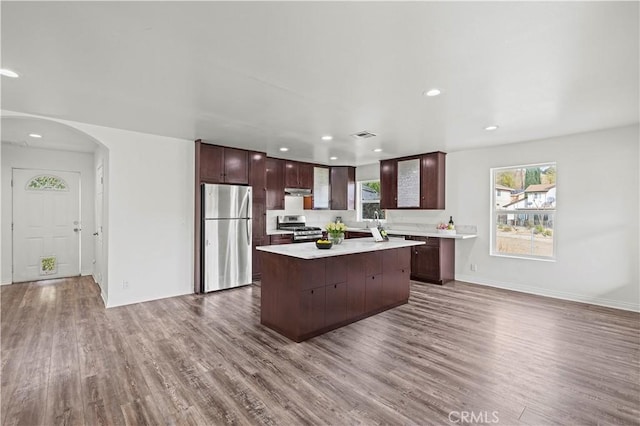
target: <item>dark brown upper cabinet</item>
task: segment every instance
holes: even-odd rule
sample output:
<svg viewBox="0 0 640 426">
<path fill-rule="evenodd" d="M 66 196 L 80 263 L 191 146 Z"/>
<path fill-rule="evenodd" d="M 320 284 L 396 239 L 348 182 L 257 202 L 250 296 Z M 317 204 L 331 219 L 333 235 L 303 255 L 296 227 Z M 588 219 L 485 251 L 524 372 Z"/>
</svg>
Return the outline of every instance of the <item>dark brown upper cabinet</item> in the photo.
<svg viewBox="0 0 640 426">
<path fill-rule="evenodd" d="M 397 184 L 396 165 L 397 161 L 392 159 L 393 160 L 384 160 L 380 161 L 380 207 L 383 209 L 393 209 L 397 208 Z"/>
<path fill-rule="evenodd" d="M 285 160 L 285 175 L 284 179 L 286 188 L 290 188 L 313 189 L 313 164 L 293 161 Z"/>
<path fill-rule="evenodd" d="M 330 208 L 333 210 L 355 210 L 355 167 L 345 166 L 330 167 Z"/>
<path fill-rule="evenodd" d="M 446 153 L 440 152 L 434 152 L 416 156 L 380 161 L 381 208 L 388 209 L 445 209 L 445 169 Z"/>
<path fill-rule="evenodd" d="M 200 181 L 208 183 L 249 184 L 249 170 L 248 151 L 244 150 L 200 143 Z"/>
<path fill-rule="evenodd" d="M 284 198 L 285 194 L 284 191 L 285 185 L 284 172 L 285 160 L 268 157 L 266 160 L 266 184 L 267 188 L 266 195 L 266 206 L 267 210 L 284 210 Z"/>
<path fill-rule="evenodd" d="M 249 183 L 253 188 L 253 197 L 262 199 L 266 198 L 266 192 L 267 188 L 266 179 L 266 162 L 267 158 L 266 153 L 250 151 L 249 154 Z"/>
</svg>

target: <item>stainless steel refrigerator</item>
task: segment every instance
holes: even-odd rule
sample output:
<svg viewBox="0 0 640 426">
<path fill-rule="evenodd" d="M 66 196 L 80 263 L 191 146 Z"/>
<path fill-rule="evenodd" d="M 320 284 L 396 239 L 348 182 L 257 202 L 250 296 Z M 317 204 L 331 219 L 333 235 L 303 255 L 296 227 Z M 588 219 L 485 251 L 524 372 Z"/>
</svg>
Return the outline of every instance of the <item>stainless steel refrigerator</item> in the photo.
<svg viewBox="0 0 640 426">
<path fill-rule="evenodd" d="M 202 189 L 203 223 L 203 263 L 203 291 L 208 292 L 226 289 L 251 284 L 252 280 L 252 221 L 251 217 L 252 207 L 252 188 L 247 186 L 208 184 L 203 184 Z"/>
</svg>

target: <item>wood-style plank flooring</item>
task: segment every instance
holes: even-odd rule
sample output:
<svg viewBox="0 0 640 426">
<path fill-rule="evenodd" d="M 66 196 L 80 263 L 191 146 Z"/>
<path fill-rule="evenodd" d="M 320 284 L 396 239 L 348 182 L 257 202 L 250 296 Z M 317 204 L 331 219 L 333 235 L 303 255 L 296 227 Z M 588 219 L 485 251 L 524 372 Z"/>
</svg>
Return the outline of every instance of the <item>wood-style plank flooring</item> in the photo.
<svg viewBox="0 0 640 426">
<path fill-rule="evenodd" d="M 638 424 L 640 415 L 640 314 L 534 296 L 456 282 L 443 286 L 413 283 L 410 303 L 297 345 L 259 324 L 260 287 L 256 285 L 209 295 L 189 295 L 105 310 L 97 286 L 89 277 L 3 286 L 1 290 L 1 382 L 1 420 L 4 425 L 85 424 L 89 425 L 148 424 L 254 424 L 287 425 L 310 424 L 443 424 L 496 423 L 505 425 L 578 424 Z"/>
</svg>

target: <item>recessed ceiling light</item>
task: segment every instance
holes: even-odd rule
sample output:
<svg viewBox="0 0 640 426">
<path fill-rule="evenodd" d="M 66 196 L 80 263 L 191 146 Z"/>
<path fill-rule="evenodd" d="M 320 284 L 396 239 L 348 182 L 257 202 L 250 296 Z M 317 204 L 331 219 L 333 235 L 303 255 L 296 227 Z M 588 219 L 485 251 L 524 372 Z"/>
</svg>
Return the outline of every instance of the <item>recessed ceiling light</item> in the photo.
<svg viewBox="0 0 640 426">
<path fill-rule="evenodd" d="M 7 69 L 0 69 L 0 75 L 2 75 L 7 77 L 16 78 L 20 76 L 15 72 L 11 70 Z"/>
<path fill-rule="evenodd" d="M 33 133 L 32 133 L 28 135 L 31 137 L 34 138 L 42 138 L 42 135 Z"/>
<path fill-rule="evenodd" d="M 333 137 L 329 135 L 324 135 L 326 136 L 322 136 L 321 139 L 325 141 L 329 141 L 333 139 Z"/>
<path fill-rule="evenodd" d="M 382 152 L 382 149 L 381 148 L 377 148 L 372 151 L 374 152 Z"/>
<path fill-rule="evenodd" d="M 497 125 L 491 125 L 484 128 L 487 131 L 493 131 L 498 129 L 500 127 Z"/>
<path fill-rule="evenodd" d="M 438 89 L 434 89 L 436 88 L 423 92 L 423 95 L 429 97 L 433 97 L 437 96 L 441 94 L 441 91 Z"/>
<path fill-rule="evenodd" d="M 337 157 L 334 156 L 330 157 L 330 160 L 336 160 L 339 158 Z"/>
<path fill-rule="evenodd" d="M 289 150 L 289 148 L 283 147 L 282 148 L 281 146 L 280 151 L 285 152 Z"/>
</svg>

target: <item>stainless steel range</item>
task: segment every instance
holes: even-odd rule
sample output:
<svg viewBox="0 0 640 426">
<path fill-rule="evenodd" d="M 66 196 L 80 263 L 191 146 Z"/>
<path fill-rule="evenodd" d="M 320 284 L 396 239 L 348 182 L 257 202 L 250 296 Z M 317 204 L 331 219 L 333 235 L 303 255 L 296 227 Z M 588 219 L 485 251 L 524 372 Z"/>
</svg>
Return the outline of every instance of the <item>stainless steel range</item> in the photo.
<svg viewBox="0 0 640 426">
<path fill-rule="evenodd" d="M 314 241 L 322 237 L 322 229 L 318 227 L 312 227 L 306 226 L 306 217 L 301 215 L 287 215 L 285 216 L 277 216 L 277 229 L 291 231 L 293 232 L 293 241 L 294 243 Z"/>
</svg>

